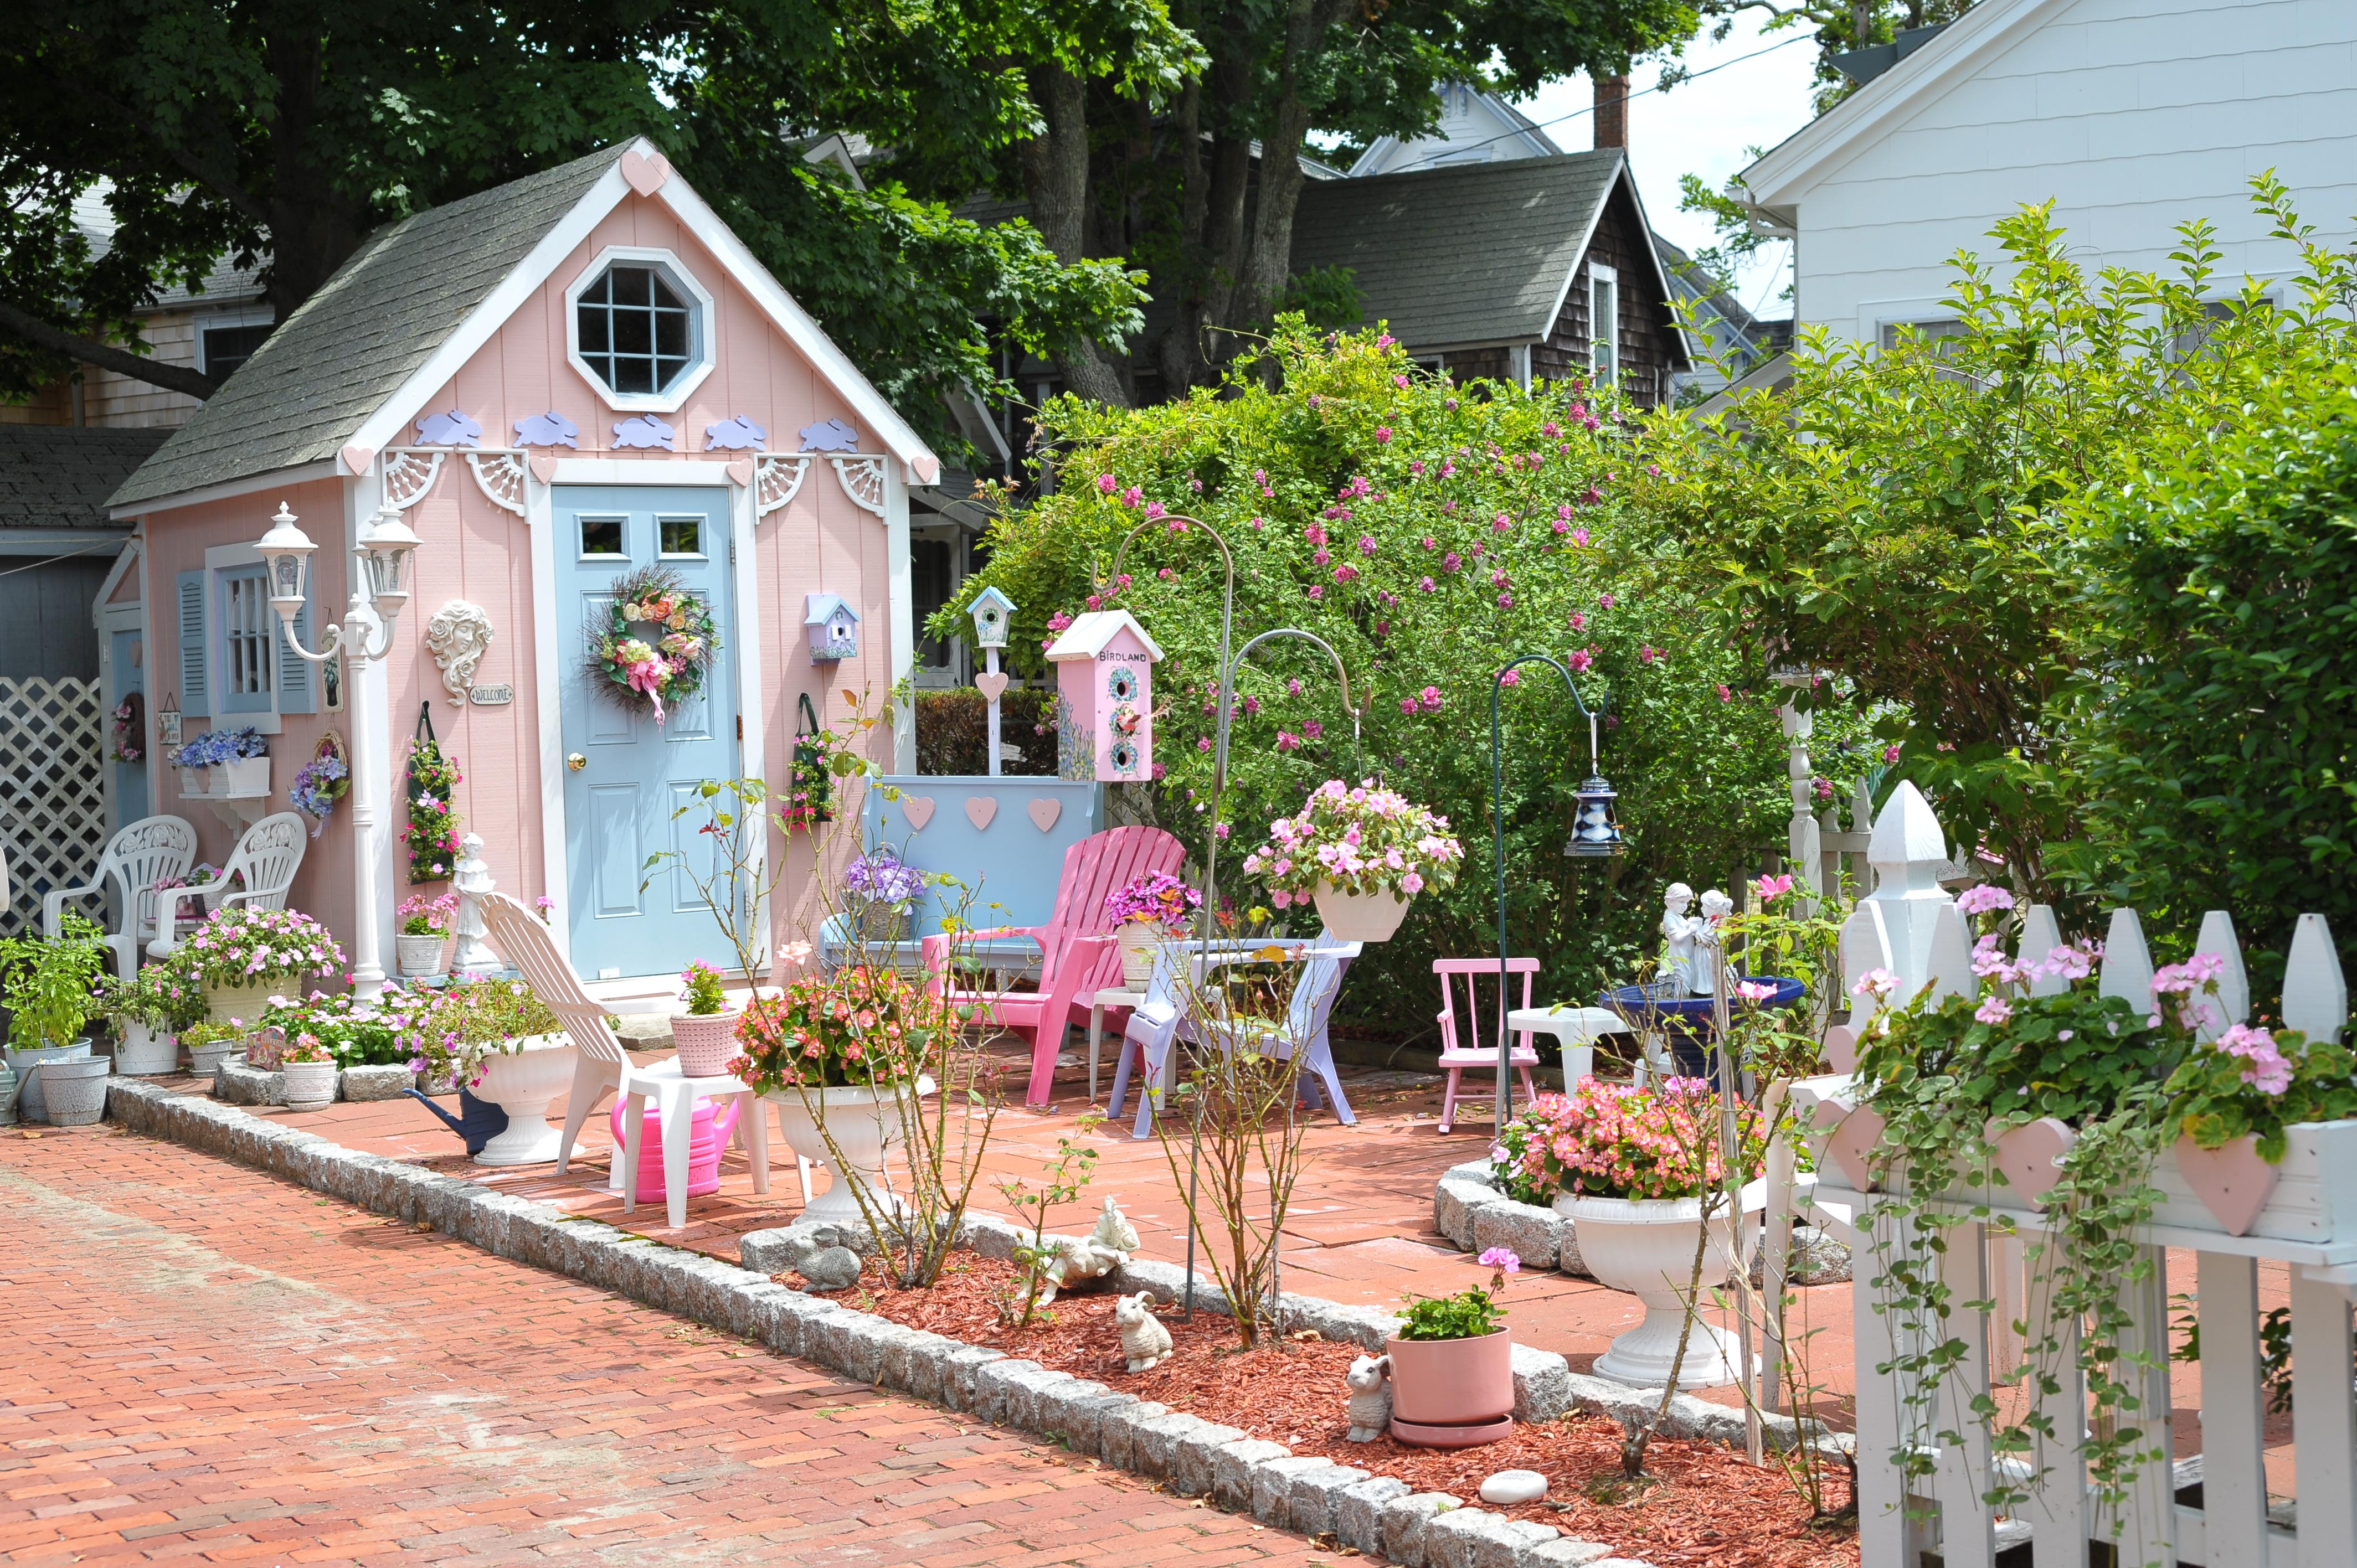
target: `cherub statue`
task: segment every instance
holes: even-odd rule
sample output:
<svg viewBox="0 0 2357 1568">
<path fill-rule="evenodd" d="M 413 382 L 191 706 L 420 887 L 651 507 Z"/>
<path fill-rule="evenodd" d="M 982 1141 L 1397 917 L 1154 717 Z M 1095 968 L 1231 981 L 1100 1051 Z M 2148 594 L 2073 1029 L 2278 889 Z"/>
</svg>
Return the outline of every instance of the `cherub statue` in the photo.
<svg viewBox="0 0 2357 1568">
<path fill-rule="evenodd" d="M 1681 996 L 1694 993 L 1696 978 L 1695 939 L 1703 923 L 1688 914 L 1695 897 L 1688 884 L 1673 883 L 1665 891 L 1663 918 L 1659 928 L 1665 940 L 1656 979 L 1676 985 L 1673 994 Z"/>
<path fill-rule="evenodd" d="M 1714 995 L 1718 958 L 1724 935 L 1723 921 L 1734 912 L 1734 901 L 1726 892 L 1714 888 L 1701 895 L 1701 916 L 1692 922 L 1695 927 L 1695 963 L 1693 994 Z"/>
</svg>

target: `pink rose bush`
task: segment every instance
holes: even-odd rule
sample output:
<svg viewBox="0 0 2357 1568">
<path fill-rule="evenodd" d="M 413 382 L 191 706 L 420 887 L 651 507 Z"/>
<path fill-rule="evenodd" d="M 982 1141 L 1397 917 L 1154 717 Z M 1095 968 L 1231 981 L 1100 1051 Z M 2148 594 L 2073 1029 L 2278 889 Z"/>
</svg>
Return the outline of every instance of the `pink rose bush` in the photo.
<svg viewBox="0 0 2357 1568">
<path fill-rule="evenodd" d="M 1522 1201 L 1545 1204 L 1560 1194 L 1635 1199 L 1688 1198 L 1723 1182 L 1725 1174 L 1719 1144 L 1719 1106 L 1710 1084 L 1705 1079 L 1672 1078 L 1648 1087 L 1584 1079 L 1566 1094 L 1542 1094 L 1491 1151 L 1493 1176 L 1503 1191 Z M 1737 1111 L 1739 1174 L 1747 1180 L 1759 1173 L 1765 1150 L 1757 1108 L 1745 1104 Z"/>
<path fill-rule="evenodd" d="M 1271 822 L 1268 841 L 1247 854 L 1243 870 L 1265 881 L 1277 909 L 1308 900 L 1321 882 L 1354 894 L 1412 897 L 1430 886 L 1442 889 L 1453 884 L 1463 853 L 1446 819 L 1368 779 L 1356 788 L 1330 779 L 1313 791 L 1298 814 Z"/>
</svg>

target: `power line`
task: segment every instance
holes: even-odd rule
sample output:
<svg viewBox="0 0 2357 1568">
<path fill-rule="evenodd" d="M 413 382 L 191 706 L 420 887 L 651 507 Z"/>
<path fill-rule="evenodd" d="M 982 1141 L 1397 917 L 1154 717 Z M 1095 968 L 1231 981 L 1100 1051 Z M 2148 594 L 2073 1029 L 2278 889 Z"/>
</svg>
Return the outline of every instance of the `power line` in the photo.
<svg viewBox="0 0 2357 1568">
<path fill-rule="evenodd" d="M 112 546 L 119 547 L 124 541 L 118 538 L 102 541 L 87 545 L 81 549 L 34 561 L 27 564 L 0 571 L 0 577 L 32 570 L 64 560 L 85 554 Z"/>
</svg>

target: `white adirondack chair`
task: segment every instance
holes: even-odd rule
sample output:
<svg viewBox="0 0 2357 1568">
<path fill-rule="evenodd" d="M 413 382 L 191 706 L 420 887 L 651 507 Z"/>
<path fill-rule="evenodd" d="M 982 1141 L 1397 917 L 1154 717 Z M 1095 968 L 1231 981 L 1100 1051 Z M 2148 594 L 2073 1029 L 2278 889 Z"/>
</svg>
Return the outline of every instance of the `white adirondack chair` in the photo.
<svg viewBox="0 0 2357 1568">
<path fill-rule="evenodd" d="M 1159 1098 L 1168 1088 L 1172 1050 L 1181 1035 L 1197 1041 L 1207 1037 L 1225 1047 L 1235 1037 L 1233 1027 L 1198 1028 L 1187 1015 L 1177 966 L 1185 962 L 1195 996 L 1203 995 L 1208 971 L 1228 964 L 1262 962 L 1259 953 L 1268 943 L 1235 943 L 1216 945 L 1207 965 L 1191 942 L 1163 943 L 1146 1000 L 1134 1010 L 1125 1033 L 1112 1090 L 1110 1115 L 1118 1120 L 1130 1079 L 1133 1058 L 1143 1057 L 1140 1104 L 1131 1136 L 1142 1140 L 1150 1134 Z M 1285 943 L 1304 964 L 1290 1000 L 1287 1023 L 1282 1029 L 1261 1027 L 1249 1031 L 1255 1047 L 1283 1058 L 1301 1047 L 1304 1093 L 1315 1103 L 1320 1080 L 1340 1123 L 1355 1125 L 1331 1053 L 1328 1026 L 1346 970 L 1363 949 L 1360 942 L 1321 942 L 1317 945 Z"/>
<path fill-rule="evenodd" d="M 757 1195 L 770 1191 L 769 1108 L 744 1081 L 733 1076 L 685 1077 L 674 1058 L 641 1067 L 630 1061 L 608 1024 L 606 1007 L 589 995 L 569 961 L 559 952 L 547 928 L 537 917 L 506 894 L 490 893 L 480 899 L 491 942 L 501 957 L 522 972 L 535 995 L 556 1015 L 579 1052 L 556 1168 L 565 1175 L 578 1131 L 609 1091 L 625 1099 L 624 1144 L 616 1154 L 624 1213 L 635 1212 L 645 1102 L 655 1100 L 662 1134 L 668 1225 L 676 1230 L 685 1224 L 694 1110 L 699 1100 L 749 1096 L 732 1134 L 747 1150 Z M 811 1197 L 808 1162 L 799 1164 L 805 1208 Z"/>
<path fill-rule="evenodd" d="M 122 829 L 110 840 L 88 884 L 53 890 L 43 900 L 43 933 L 53 940 L 59 934 L 64 907 L 68 901 L 104 893 L 111 885 L 117 895 L 120 928 L 105 935 L 104 943 L 113 951 L 117 976 L 127 982 L 136 975 L 142 941 L 157 927 L 158 911 L 166 897 L 153 890 L 157 881 L 183 876 L 194 863 L 199 841 L 193 826 L 178 817 L 161 815 L 143 819 Z M 176 888 L 169 897 L 176 901 L 181 892 Z"/>
<path fill-rule="evenodd" d="M 303 817 L 290 811 L 264 817 L 245 831 L 225 864 L 221 875 L 211 882 L 174 890 L 176 897 L 203 896 L 210 912 L 238 904 L 263 909 L 282 910 L 308 842 Z M 158 918 L 158 934 L 147 946 L 151 957 L 167 958 L 178 943 L 172 919 Z"/>
</svg>

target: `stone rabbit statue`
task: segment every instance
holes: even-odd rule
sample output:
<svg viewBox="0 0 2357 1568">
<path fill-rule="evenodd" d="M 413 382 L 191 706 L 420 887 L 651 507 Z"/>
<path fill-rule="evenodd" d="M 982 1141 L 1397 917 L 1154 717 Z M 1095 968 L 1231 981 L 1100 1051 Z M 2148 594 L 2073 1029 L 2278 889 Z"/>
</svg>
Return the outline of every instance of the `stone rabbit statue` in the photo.
<svg viewBox="0 0 2357 1568">
<path fill-rule="evenodd" d="M 1390 1424 L 1393 1399 L 1389 1380 L 1390 1357 L 1360 1356 L 1346 1372 L 1349 1423 L 1348 1441 L 1365 1444 L 1385 1434 Z"/>
<path fill-rule="evenodd" d="M 1165 1326 L 1150 1312 L 1150 1294 L 1142 1291 L 1135 1295 L 1116 1297 L 1114 1318 L 1120 1330 L 1123 1349 L 1126 1357 L 1126 1370 L 1135 1373 L 1149 1369 L 1171 1357 L 1174 1344 Z"/>
</svg>

